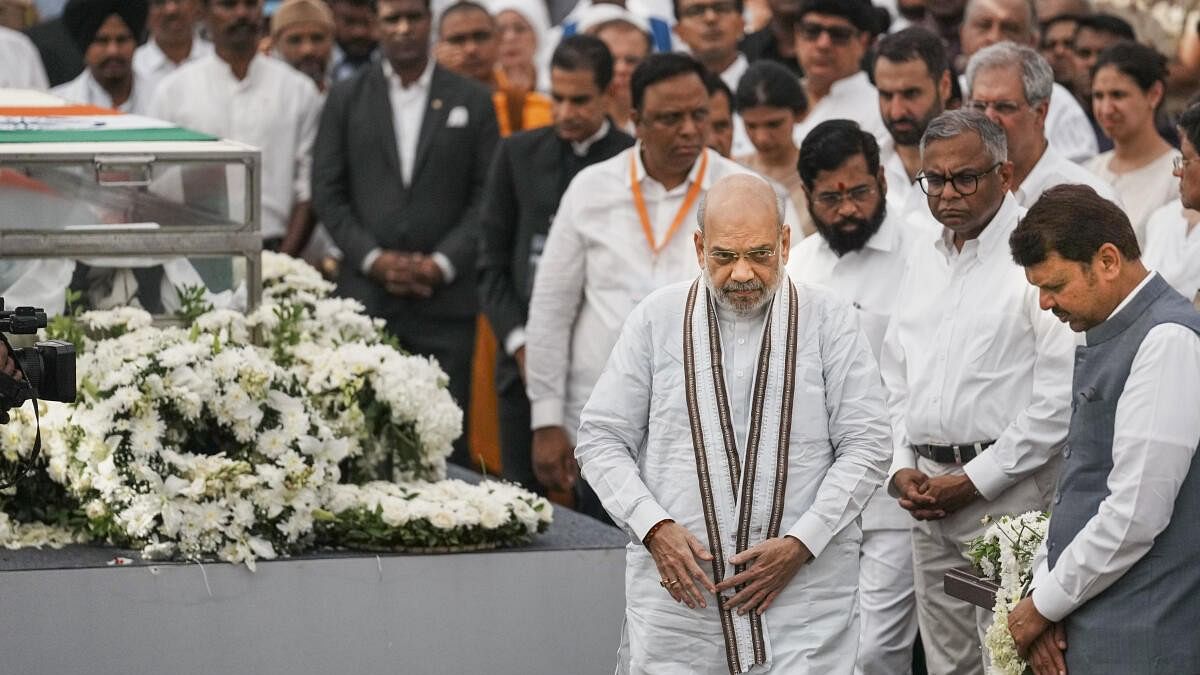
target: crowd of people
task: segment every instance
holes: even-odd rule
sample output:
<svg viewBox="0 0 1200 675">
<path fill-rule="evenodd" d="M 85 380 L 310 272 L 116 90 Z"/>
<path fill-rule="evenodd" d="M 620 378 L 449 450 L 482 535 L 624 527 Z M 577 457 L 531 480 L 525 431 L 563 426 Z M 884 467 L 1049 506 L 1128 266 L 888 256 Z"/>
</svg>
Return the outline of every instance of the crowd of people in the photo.
<svg viewBox="0 0 1200 675">
<path fill-rule="evenodd" d="M 46 89 L 67 100 L 142 114 L 261 148 L 263 247 L 312 260 L 410 351 L 436 357 L 474 426 L 491 409 L 503 476 L 622 527 L 631 537 L 621 672 L 799 672 L 912 673 L 916 645 L 929 673 L 985 673 L 984 635 L 993 615 L 941 592 L 945 572 L 967 566 L 966 542 L 984 533 L 983 517 L 1070 507 L 1070 524 L 1052 514 L 1049 562 L 1013 618 L 1013 635 L 1038 672 L 1200 672 L 1195 540 L 1175 533 L 1200 500 L 1192 458 L 1200 441 L 1200 323 L 1189 303 L 1200 305 L 1200 105 L 1181 105 L 1198 69 L 1186 48 L 1170 59 L 1119 16 L 1099 12 L 1086 0 L 897 0 L 889 10 L 862 0 L 773 0 L 754 26 L 743 0 L 581 0 L 572 8 L 528 0 L 68 0 L 60 16 L 21 32 L 0 26 L 0 87 Z M 472 465 L 477 437 L 464 435 L 450 460 Z M 1079 364 L 1091 348 L 1106 361 L 1099 376 Z M 1162 634 L 1120 633 L 1148 621 Z"/>
</svg>

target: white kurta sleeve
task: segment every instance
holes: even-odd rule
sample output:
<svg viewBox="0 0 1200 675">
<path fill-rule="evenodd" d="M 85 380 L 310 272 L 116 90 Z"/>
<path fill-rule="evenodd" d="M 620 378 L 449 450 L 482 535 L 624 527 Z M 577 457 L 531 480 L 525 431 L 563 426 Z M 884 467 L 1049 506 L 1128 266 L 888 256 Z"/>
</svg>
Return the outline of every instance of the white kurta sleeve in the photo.
<svg viewBox="0 0 1200 675">
<path fill-rule="evenodd" d="M 640 541 L 652 526 L 669 516 L 653 496 L 641 477 L 637 458 L 646 441 L 649 422 L 649 408 L 653 374 L 652 353 L 654 349 L 643 304 L 631 313 L 596 385 L 581 414 L 581 423 L 575 455 L 583 475 L 615 522 Z"/>
<path fill-rule="evenodd" d="M 1041 310 L 1037 297 L 1037 290 L 1031 287 L 1027 290 L 1026 315 L 1034 335 L 1036 352 L 1031 397 L 1028 405 L 1008 426 L 992 447 L 964 465 L 964 471 L 983 498 L 993 500 L 1005 490 L 1043 467 L 1057 455 L 1068 431 L 1075 345 L 1073 334 L 1052 313 Z"/>
<path fill-rule="evenodd" d="M 1101 502 L 1098 511 L 1063 550 L 1054 568 L 1039 578 L 1032 599 L 1039 612 L 1052 621 L 1059 621 L 1117 581 L 1150 550 L 1156 537 L 1169 525 L 1178 493 L 1193 464 L 1193 458 L 1200 439 L 1200 415 L 1196 415 L 1196 403 L 1200 398 L 1200 338 L 1192 330 L 1174 323 L 1153 327 L 1139 348 L 1116 408 L 1112 452 L 1114 464 L 1106 482 L 1110 494 Z"/>
<path fill-rule="evenodd" d="M 836 306 L 822 322 L 821 346 L 828 425 L 834 460 L 821 482 L 812 505 L 785 533 L 800 540 L 816 558 L 834 536 L 859 516 L 870 498 L 883 482 L 892 443 L 879 371 L 869 343 L 848 307 Z"/>
<path fill-rule="evenodd" d="M 563 425 L 573 329 L 583 300 L 586 277 L 586 253 L 585 242 L 579 228 L 584 226 L 577 214 L 586 196 L 578 193 L 579 181 L 574 181 L 565 193 L 549 233 L 536 275 L 526 325 L 526 385 L 531 407 L 531 429 Z"/>
<path fill-rule="evenodd" d="M 294 160 L 294 174 L 293 189 L 295 202 L 308 202 L 311 198 L 311 182 L 312 150 L 316 135 L 321 107 L 321 100 L 315 86 L 305 87 L 296 104 L 299 108 L 297 145 Z"/>
</svg>

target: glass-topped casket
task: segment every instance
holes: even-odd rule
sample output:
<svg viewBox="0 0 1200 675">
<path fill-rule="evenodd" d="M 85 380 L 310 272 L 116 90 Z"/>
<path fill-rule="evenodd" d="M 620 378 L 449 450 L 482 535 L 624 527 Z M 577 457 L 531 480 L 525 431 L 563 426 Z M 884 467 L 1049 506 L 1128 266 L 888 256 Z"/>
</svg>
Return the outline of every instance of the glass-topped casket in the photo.
<svg viewBox="0 0 1200 675">
<path fill-rule="evenodd" d="M 0 89 L 0 294 L 8 307 L 27 305 L 46 308 L 48 314 L 60 314 L 71 296 L 82 309 L 104 309 L 132 304 L 158 315 L 171 315 L 180 305 L 180 292 L 202 286 L 213 305 L 242 309 L 255 307 L 260 294 L 260 152 L 237 142 L 217 139 L 151 119 L 93 107 L 69 105 L 57 98 L 32 92 Z"/>
</svg>

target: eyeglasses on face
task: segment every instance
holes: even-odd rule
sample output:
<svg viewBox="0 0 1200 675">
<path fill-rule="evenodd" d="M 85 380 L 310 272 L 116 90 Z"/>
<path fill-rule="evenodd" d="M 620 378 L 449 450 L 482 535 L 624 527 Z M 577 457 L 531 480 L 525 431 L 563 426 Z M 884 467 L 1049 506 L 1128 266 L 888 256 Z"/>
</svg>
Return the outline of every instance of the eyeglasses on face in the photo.
<svg viewBox="0 0 1200 675">
<path fill-rule="evenodd" d="M 1186 168 L 1188 164 L 1195 161 L 1200 158 L 1193 158 L 1187 159 L 1181 156 L 1176 156 L 1173 161 L 1173 168 L 1175 172 L 1182 172 Z"/>
<path fill-rule="evenodd" d="M 944 191 L 946 185 L 952 183 L 956 192 L 961 196 L 968 196 L 974 194 L 978 189 L 980 179 L 995 172 L 1003 163 L 998 162 L 982 172 L 975 172 L 969 170 L 947 176 L 935 174 L 922 174 L 917 177 L 917 181 L 927 196 L 940 196 Z"/>
<path fill-rule="evenodd" d="M 843 192 L 822 192 L 815 195 L 813 201 L 825 211 L 837 211 L 847 197 L 856 206 L 865 206 L 877 192 L 876 186 L 862 185 Z"/>
<path fill-rule="evenodd" d="M 822 33 L 828 34 L 832 43 L 839 46 L 848 44 L 859 32 L 856 28 L 845 26 L 829 26 L 821 24 L 801 21 L 796 28 L 797 32 L 805 41 L 812 42 L 819 40 Z"/>
<path fill-rule="evenodd" d="M 726 250 L 715 250 L 707 253 L 707 257 L 715 264 L 720 267 L 732 265 L 742 258 L 755 265 L 766 265 L 776 256 L 777 252 L 775 248 L 756 248 L 742 253 Z"/>
<path fill-rule="evenodd" d="M 1014 101 L 985 101 L 972 99 L 967 104 L 968 108 L 985 114 L 989 108 L 995 110 L 997 114 L 1007 117 L 1016 113 L 1022 109 L 1026 104 Z"/>
<path fill-rule="evenodd" d="M 702 18 L 710 11 L 719 16 L 725 16 L 738 12 L 736 2 L 725 0 L 721 1 L 705 4 L 697 4 L 689 6 L 680 10 L 680 18 L 685 18 L 689 19 L 698 18 Z"/>
</svg>

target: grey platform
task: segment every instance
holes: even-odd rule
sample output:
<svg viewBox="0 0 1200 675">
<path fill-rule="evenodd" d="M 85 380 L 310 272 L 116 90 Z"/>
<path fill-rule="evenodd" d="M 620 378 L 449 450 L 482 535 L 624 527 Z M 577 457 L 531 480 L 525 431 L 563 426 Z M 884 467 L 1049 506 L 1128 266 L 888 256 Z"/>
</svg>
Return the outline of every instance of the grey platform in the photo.
<svg viewBox="0 0 1200 675">
<path fill-rule="evenodd" d="M 613 672 L 623 609 L 624 533 L 559 507 L 551 528 L 528 547 L 481 553 L 442 555 L 368 554 L 330 551 L 259 563 L 257 573 L 229 564 L 146 563 L 134 552 L 94 546 L 73 546 L 57 551 L 0 551 L 0 675 L 151 674 L 293 675 L 424 674 L 600 675 Z M 117 555 L 135 560 L 128 567 L 107 565 Z"/>
</svg>

